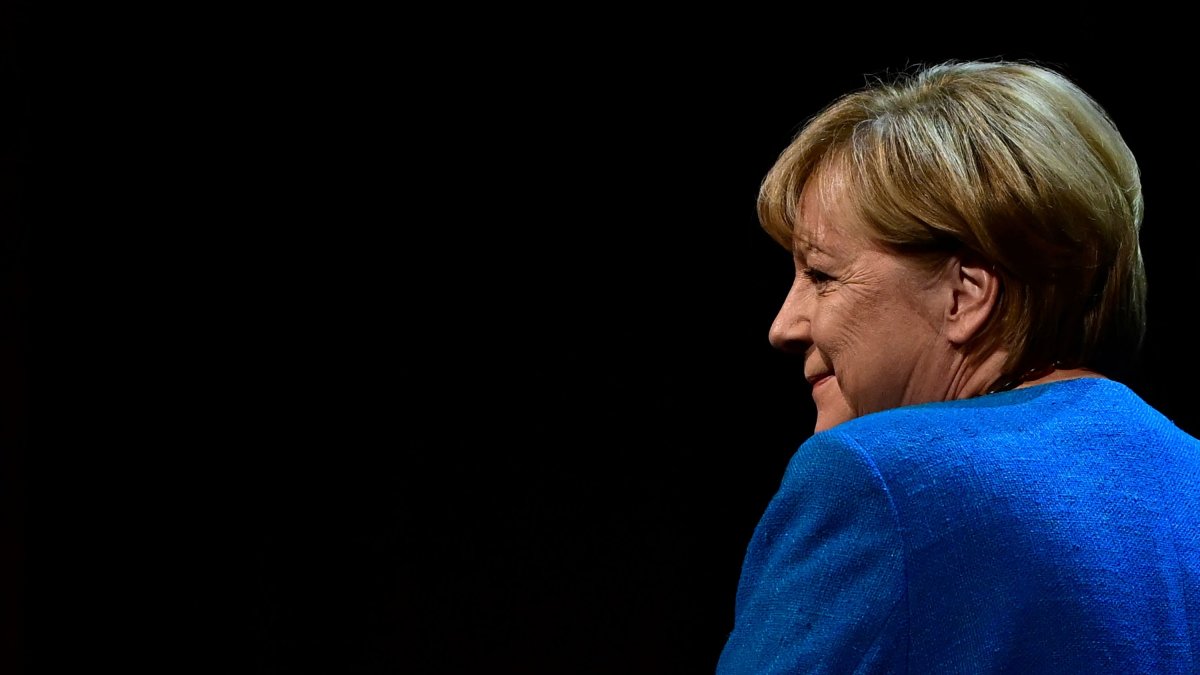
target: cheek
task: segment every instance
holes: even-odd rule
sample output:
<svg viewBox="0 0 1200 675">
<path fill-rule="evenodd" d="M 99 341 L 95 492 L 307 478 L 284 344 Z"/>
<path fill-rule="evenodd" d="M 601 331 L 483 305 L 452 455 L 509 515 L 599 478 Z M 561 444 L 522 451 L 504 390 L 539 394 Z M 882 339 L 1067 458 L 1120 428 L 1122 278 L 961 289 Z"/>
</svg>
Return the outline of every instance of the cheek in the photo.
<svg viewBox="0 0 1200 675">
<path fill-rule="evenodd" d="M 861 322 L 863 315 L 861 308 L 847 307 L 845 302 L 840 302 L 835 298 L 830 298 L 813 316 L 811 328 L 814 345 L 828 358 L 834 360 L 851 350 L 862 330 Z M 835 367 L 841 364 L 834 363 Z"/>
</svg>

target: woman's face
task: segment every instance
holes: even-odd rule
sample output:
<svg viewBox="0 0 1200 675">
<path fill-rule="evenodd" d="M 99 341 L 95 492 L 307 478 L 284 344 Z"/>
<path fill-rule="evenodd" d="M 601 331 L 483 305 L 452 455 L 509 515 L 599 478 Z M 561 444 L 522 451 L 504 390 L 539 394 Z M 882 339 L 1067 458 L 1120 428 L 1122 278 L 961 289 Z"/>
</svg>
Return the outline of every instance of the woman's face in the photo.
<svg viewBox="0 0 1200 675">
<path fill-rule="evenodd" d="M 804 376 L 813 385 L 812 396 L 817 408 L 816 432 L 865 414 L 915 403 L 943 400 L 949 390 L 953 360 L 948 341 L 940 336 L 947 294 L 935 276 L 867 239 L 834 208 L 826 208 L 810 189 L 805 191 L 801 219 L 794 231 L 793 255 L 796 274 L 792 287 L 772 325 L 769 337 L 775 348 L 804 355 Z"/>
</svg>

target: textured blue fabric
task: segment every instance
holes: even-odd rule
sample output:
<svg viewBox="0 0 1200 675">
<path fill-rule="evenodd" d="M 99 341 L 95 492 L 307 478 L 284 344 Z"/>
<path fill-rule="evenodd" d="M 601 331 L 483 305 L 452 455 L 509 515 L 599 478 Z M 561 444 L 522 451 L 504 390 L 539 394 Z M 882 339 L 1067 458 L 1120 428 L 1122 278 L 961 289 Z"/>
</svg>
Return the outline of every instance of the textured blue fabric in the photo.
<svg viewBox="0 0 1200 675">
<path fill-rule="evenodd" d="M 1200 444 L 1119 382 L 1079 378 L 961 401 L 910 406 L 865 416 L 813 435 L 795 454 L 749 545 L 737 591 L 734 624 L 717 666 L 720 675 L 784 673 L 1155 673 L 1200 673 Z"/>
</svg>

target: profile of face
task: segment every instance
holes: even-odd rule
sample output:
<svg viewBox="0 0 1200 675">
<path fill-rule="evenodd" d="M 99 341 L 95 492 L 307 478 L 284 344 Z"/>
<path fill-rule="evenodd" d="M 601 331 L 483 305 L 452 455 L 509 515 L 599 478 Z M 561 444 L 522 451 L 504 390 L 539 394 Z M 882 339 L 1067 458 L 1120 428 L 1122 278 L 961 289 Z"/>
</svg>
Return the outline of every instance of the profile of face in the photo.
<svg viewBox="0 0 1200 675">
<path fill-rule="evenodd" d="M 793 233 L 794 282 L 770 329 L 770 341 L 776 348 L 804 356 L 804 375 L 812 385 L 812 397 L 817 407 L 816 432 L 863 415 L 910 404 L 945 399 L 955 369 L 955 351 L 944 330 L 948 303 L 954 300 L 953 290 L 942 274 L 934 273 L 870 240 L 837 206 L 816 198 L 817 190 L 804 190 L 801 214 Z"/>
</svg>

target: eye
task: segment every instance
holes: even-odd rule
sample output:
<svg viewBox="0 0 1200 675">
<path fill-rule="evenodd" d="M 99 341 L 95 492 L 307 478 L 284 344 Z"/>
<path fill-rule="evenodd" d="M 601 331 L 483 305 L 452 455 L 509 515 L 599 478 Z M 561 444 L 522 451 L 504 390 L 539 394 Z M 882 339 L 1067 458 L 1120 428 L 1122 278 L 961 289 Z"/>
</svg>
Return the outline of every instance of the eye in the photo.
<svg viewBox="0 0 1200 675">
<path fill-rule="evenodd" d="M 813 267 L 804 267 L 801 272 L 804 276 L 812 282 L 815 286 L 820 287 L 834 280 L 833 277 Z"/>
</svg>

